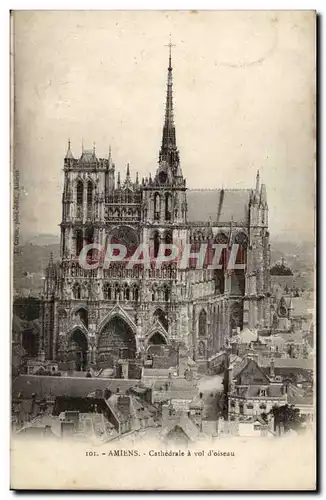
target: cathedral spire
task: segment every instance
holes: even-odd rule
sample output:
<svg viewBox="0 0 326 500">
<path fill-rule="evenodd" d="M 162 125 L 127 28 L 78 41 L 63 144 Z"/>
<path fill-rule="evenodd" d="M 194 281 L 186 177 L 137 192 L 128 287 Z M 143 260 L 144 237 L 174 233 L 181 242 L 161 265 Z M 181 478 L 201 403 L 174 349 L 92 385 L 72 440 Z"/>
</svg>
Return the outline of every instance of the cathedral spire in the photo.
<svg viewBox="0 0 326 500">
<path fill-rule="evenodd" d="M 260 189 L 260 174 L 259 170 L 257 170 L 256 181 L 256 193 L 258 196 Z"/>
<path fill-rule="evenodd" d="M 170 164 L 175 162 L 174 161 L 178 159 L 177 149 L 173 110 L 173 87 L 172 70 L 173 72 L 172 63 L 172 54 L 171 50 L 174 45 L 172 44 L 171 39 L 168 45 L 169 49 L 169 60 L 167 80 L 166 102 L 165 107 L 165 115 L 162 138 L 162 144 L 160 152 L 160 161 L 165 161 Z"/>
<path fill-rule="evenodd" d="M 74 158 L 71 150 L 71 142 L 69 137 L 68 142 L 68 147 L 67 152 L 65 158 L 68 159 L 72 159 Z"/>
</svg>

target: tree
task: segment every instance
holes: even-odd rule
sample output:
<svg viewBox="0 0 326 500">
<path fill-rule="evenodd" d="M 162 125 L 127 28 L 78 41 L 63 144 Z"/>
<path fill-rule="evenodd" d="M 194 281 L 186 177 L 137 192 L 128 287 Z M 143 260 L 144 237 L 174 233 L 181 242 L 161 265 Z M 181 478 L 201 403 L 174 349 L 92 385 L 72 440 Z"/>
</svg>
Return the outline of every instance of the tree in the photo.
<svg viewBox="0 0 326 500">
<path fill-rule="evenodd" d="M 41 302 L 39 298 L 35 297 L 18 297 L 13 304 L 13 310 L 15 315 L 24 320 L 31 321 L 40 318 L 40 306 Z"/>
<path fill-rule="evenodd" d="M 289 268 L 283 264 L 279 263 L 277 263 L 271 268 L 270 273 L 271 275 L 278 276 L 292 276 L 293 274 L 293 273 L 290 268 Z"/>
<path fill-rule="evenodd" d="M 304 422 L 305 420 L 304 416 L 300 415 L 300 410 L 291 405 L 286 404 L 282 406 L 275 406 L 271 409 L 270 414 L 272 414 L 274 418 L 274 431 L 280 433 L 282 425 L 285 433 L 291 430 L 298 430 Z"/>
</svg>

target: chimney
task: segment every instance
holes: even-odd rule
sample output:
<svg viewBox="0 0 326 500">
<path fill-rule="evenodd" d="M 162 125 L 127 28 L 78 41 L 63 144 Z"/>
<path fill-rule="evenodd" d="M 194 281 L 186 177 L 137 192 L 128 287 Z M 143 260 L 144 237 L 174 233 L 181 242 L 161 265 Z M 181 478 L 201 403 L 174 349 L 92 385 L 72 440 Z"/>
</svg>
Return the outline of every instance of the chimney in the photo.
<svg viewBox="0 0 326 500">
<path fill-rule="evenodd" d="M 273 379 L 274 379 L 275 375 L 275 363 L 274 358 L 271 358 L 270 365 L 270 378 Z"/>
<path fill-rule="evenodd" d="M 103 391 L 100 389 L 96 389 L 95 392 L 95 398 L 99 399 L 103 398 Z"/>
<path fill-rule="evenodd" d="M 125 415 L 128 413 L 129 413 L 130 407 L 130 398 L 129 396 L 119 395 L 118 397 L 117 406 L 118 410 Z"/>
<path fill-rule="evenodd" d="M 282 386 L 282 393 L 283 395 L 287 394 L 288 390 L 288 387 L 286 383 L 285 382 Z"/>
<path fill-rule="evenodd" d="M 168 404 L 164 404 L 163 406 L 162 404 L 162 419 L 164 420 L 168 420 L 170 415 L 169 410 L 169 406 Z"/>
<path fill-rule="evenodd" d="M 110 398 L 112 394 L 110 390 L 107 388 L 104 390 L 104 399 L 108 399 Z"/>
</svg>

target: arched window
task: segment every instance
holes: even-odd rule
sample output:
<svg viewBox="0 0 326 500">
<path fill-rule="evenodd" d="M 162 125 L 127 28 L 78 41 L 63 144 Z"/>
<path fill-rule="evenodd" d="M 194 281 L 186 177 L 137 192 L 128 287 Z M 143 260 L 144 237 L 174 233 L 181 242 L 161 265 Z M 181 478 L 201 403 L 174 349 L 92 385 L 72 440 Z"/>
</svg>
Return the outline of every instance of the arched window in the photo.
<svg viewBox="0 0 326 500">
<path fill-rule="evenodd" d="M 171 231 L 167 231 L 164 236 L 164 240 L 165 244 L 172 244 L 173 239 L 172 237 L 172 233 Z"/>
<path fill-rule="evenodd" d="M 154 196 L 154 220 L 159 220 L 160 218 L 160 195 L 157 193 L 155 193 Z"/>
<path fill-rule="evenodd" d="M 88 226 L 85 233 L 86 244 L 92 244 L 94 241 L 94 230 L 93 226 Z"/>
<path fill-rule="evenodd" d="M 227 247 L 222 247 L 222 251 L 220 255 L 220 259 L 217 264 L 221 265 L 223 267 L 220 269 L 215 269 L 215 288 L 217 293 L 223 294 L 225 289 L 225 278 L 224 274 L 228 264 L 228 251 Z M 228 245 L 228 237 L 223 233 L 218 233 L 215 240 L 216 244 L 224 245 Z"/>
<path fill-rule="evenodd" d="M 93 201 L 93 185 L 91 181 L 89 181 L 87 185 L 87 205 L 90 206 L 92 205 Z"/>
<path fill-rule="evenodd" d="M 81 229 L 77 229 L 75 233 L 76 243 L 76 254 L 78 257 L 83 247 L 83 233 Z"/>
<path fill-rule="evenodd" d="M 103 291 L 104 293 L 104 299 L 107 300 L 111 300 L 112 294 L 111 290 L 111 286 L 108 284 L 107 283 L 104 287 Z"/>
<path fill-rule="evenodd" d="M 83 204 L 83 192 L 84 188 L 83 184 L 81 180 L 78 180 L 77 185 L 76 192 L 77 204 L 78 206 L 82 206 Z"/>
<path fill-rule="evenodd" d="M 153 237 L 154 243 L 154 257 L 155 259 L 158 255 L 160 243 L 160 240 L 159 233 L 157 232 L 154 233 L 154 239 Z"/>
<path fill-rule="evenodd" d="M 207 332 L 207 314 L 205 310 L 203 309 L 202 309 L 199 315 L 198 329 L 199 335 L 199 336 L 203 337 L 206 336 Z"/>
<path fill-rule="evenodd" d="M 75 284 L 73 291 L 74 297 L 76 299 L 80 299 L 81 297 L 81 288 L 79 284 Z"/>
<path fill-rule="evenodd" d="M 228 260 L 228 253 L 227 248 L 223 247 L 222 246 L 222 250 L 220 259 L 219 264 L 222 265 L 222 270 L 224 270 L 227 268 Z M 222 245 L 228 245 L 228 238 L 224 233 L 220 233 L 216 236 L 215 243 Z"/>
<path fill-rule="evenodd" d="M 75 314 L 76 318 L 79 317 L 81 321 L 87 329 L 88 327 L 88 311 L 82 308 L 80 309 L 78 309 Z"/>
<path fill-rule="evenodd" d="M 171 212 L 172 206 L 172 202 L 171 195 L 170 193 L 166 193 L 165 198 L 165 220 L 171 220 L 172 214 L 172 210 Z"/>
<path fill-rule="evenodd" d="M 232 330 L 236 330 L 238 328 L 242 329 L 243 327 L 243 305 L 239 302 L 233 304 L 230 311 L 230 318 L 231 328 Z"/>
<path fill-rule="evenodd" d="M 237 233 L 234 239 L 234 243 L 239 245 L 239 246 L 236 259 L 236 263 L 239 264 L 246 264 L 247 262 L 247 254 L 248 240 L 246 234 L 242 232 L 238 232 L 240 233 Z"/>
<path fill-rule="evenodd" d="M 164 299 L 165 301 L 169 301 L 170 299 L 170 291 L 168 287 L 165 287 L 164 290 Z"/>
</svg>

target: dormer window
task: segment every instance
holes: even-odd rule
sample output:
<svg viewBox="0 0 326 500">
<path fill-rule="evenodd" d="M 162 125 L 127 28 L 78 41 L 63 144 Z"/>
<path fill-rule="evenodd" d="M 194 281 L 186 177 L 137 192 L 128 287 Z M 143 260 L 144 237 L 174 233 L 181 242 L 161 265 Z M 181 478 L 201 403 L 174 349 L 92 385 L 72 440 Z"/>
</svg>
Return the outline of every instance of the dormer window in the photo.
<svg viewBox="0 0 326 500">
<path fill-rule="evenodd" d="M 260 394 L 258 394 L 262 397 L 266 397 L 267 395 L 267 389 L 260 389 Z"/>
</svg>

